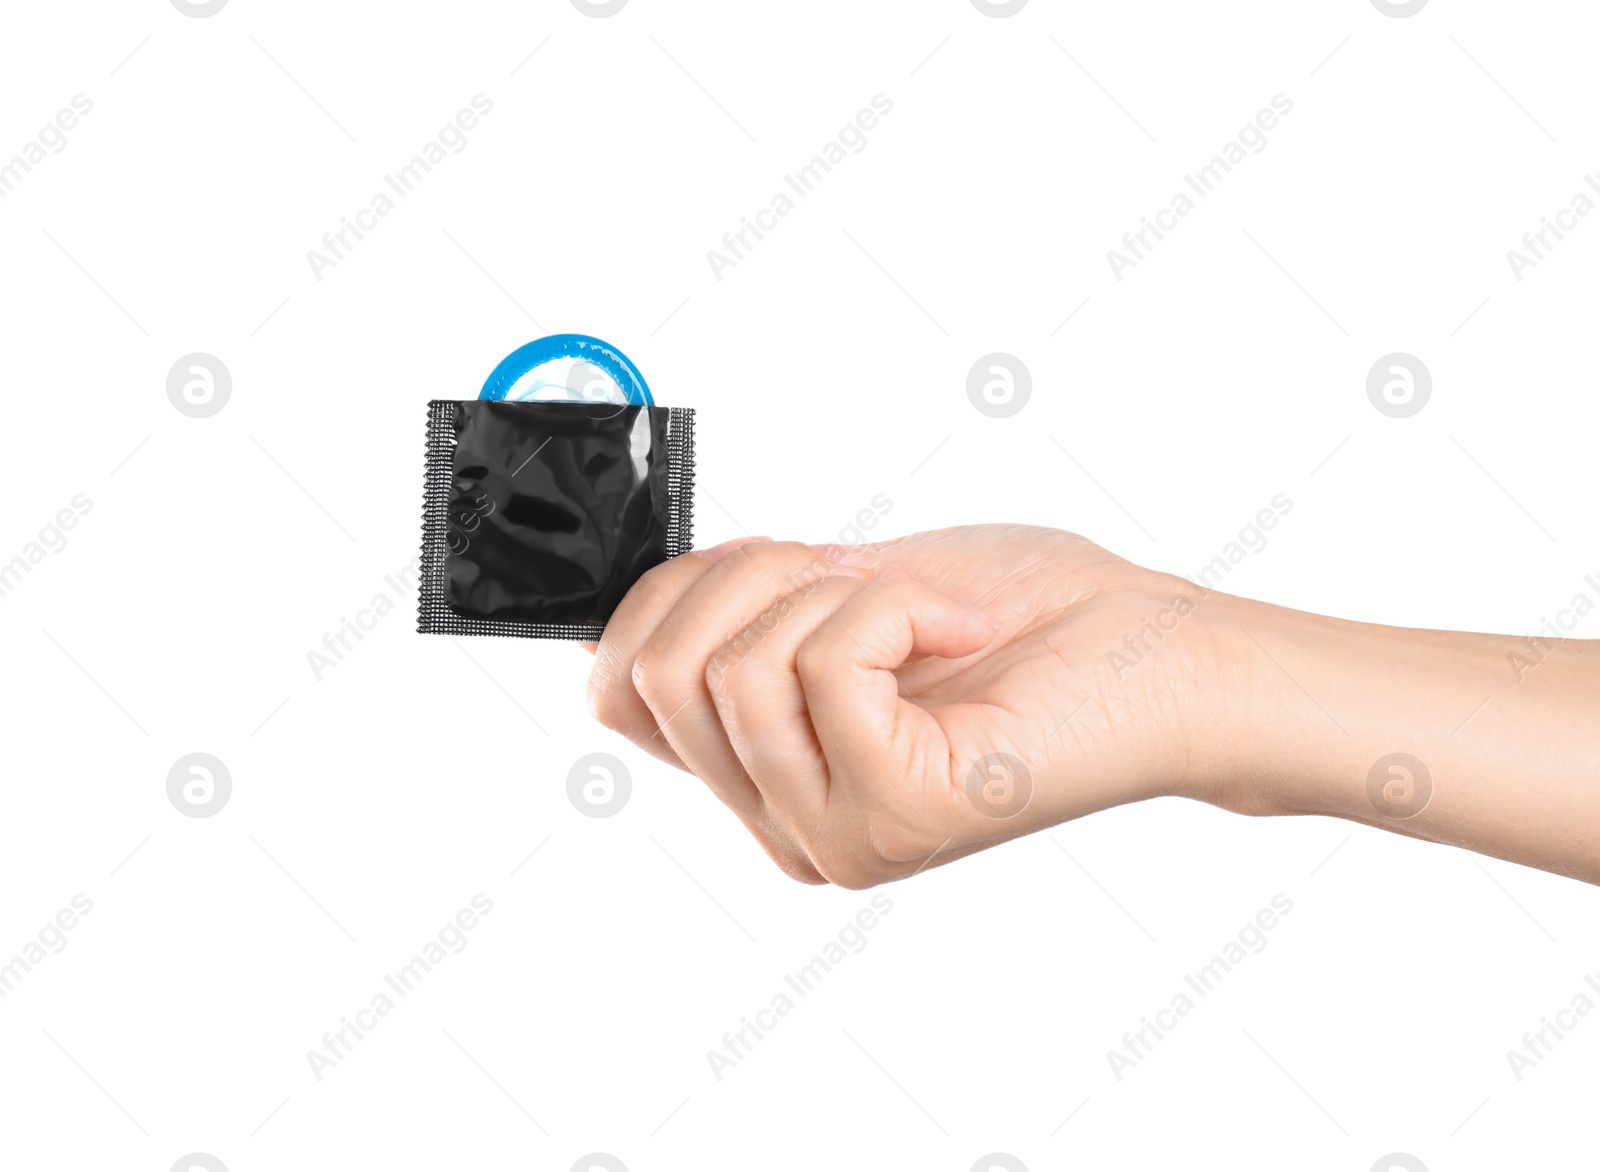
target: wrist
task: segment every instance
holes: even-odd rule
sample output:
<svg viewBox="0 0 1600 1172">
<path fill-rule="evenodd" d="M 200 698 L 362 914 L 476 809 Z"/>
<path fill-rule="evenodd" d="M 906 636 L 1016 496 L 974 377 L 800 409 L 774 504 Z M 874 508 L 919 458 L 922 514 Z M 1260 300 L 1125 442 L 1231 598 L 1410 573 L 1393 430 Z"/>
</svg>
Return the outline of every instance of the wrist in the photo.
<svg viewBox="0 0 1600 1172">
<path fill-rule="evenodd" d="M 1464 744 L 1452 744 L 1486 699 L 1502 689 L 1509 675 L 1499 637 L 1385 627 L 1329 617 L 1220 594 L 1205 600 L 1215 641 L 1222 648 L 1224 709 L 1205 774 L 1209 800 L 1240 812 L 1256 814 L 1322 814 L 1376 822 L 1417 819 L 1427 811 L 1406 789 L 1427 789 L 1437 768 L 1459 762 Z M 1373 772 L 1386 783 L 1372 793 Z"/>
</svg>

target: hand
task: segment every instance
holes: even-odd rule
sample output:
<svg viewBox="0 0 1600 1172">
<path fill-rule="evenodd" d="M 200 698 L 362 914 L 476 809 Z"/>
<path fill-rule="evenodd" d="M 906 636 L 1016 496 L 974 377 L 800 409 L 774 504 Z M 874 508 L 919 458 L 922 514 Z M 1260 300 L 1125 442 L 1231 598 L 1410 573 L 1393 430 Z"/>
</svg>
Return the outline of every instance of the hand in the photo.
<svg viewBox="0 0 1600 1172">
<path fill-rule="evenodd" d="M 1184 581 L 1137 567 L 1077 536 L 1049 529 L 996 525 L 939 530 L 873 546 L 819 547 L 752 539 L 674 558 L 650 571 L 622 601 L 599 644 L 589 692 L 595 717 L 653 754 L 702 778 L 789 875 L 808 881 L 868 887 L 1098 809 L 1168 793 L 1198 792 L 1211 785 L 1203 743 L 1222 725 L 1224 650 L 1194 616 L 1205 592 Z"/>
</svg>

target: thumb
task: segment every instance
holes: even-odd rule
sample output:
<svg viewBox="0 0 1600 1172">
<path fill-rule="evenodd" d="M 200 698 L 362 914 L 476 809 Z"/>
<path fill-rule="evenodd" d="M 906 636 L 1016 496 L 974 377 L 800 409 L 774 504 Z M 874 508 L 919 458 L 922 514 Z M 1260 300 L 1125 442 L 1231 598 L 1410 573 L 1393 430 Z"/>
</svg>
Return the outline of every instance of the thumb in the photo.
<svg viewBox="0 0 1600 1172">
<path fill-rule="evenodd" d="M 809 712 L 831 776 L 880 776 L 913 768 L 930 736 L 943 739 L 943 731 L 930 714 L 903 695 L 894 671 L 915 655 L 959 658 L 979 651 L 994 639 L 998 625 L 989 616 L 921 583 L 897 579 L 872 583 L 840 607 L 798 650 L 796 665 Z"/>
</svg>

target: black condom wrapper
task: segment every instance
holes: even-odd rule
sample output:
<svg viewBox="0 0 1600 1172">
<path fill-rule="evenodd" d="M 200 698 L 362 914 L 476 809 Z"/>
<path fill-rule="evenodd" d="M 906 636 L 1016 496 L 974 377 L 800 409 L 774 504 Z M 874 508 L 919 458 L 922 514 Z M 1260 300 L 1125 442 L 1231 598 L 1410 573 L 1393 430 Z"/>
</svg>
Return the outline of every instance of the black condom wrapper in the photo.
<svg viewBox="0 0 1600 1172">
<path fill-rule="evenodd" d="M 431 633 L 595 640 L 627 590 L 650 568 L 692 548 L 693 409 L 599 403 L 473 400 L 430 402 L 429 410 L 418 631 Z"/>
</svg>

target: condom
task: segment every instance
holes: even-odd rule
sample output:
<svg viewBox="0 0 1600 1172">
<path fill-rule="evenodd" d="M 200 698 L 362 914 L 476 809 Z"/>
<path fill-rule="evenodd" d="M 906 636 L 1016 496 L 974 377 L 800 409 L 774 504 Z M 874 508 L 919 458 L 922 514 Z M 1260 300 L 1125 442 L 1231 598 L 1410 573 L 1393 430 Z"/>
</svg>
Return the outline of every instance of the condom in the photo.
<svg viewBox="0 0 1600 1172">
<path fill-rule="evenodd" d="M 577 334 L 560 334 L 534 340 L 508 355 L 492 372 L 479 394 L 481 400 L 609 402 L 639 405 L 655 405 L 648 387 L 639 369 L 615 347 L 594 337 Z"/>
<path fill-rule="evenodd" d="M 618 603 L 644 572 L 692 548 L 694 410 L 655 406 L 633 365 L 606 344 L 577 335 L 562 335 L 525 346 L 499 366 L 478 400 L 429 402 L 418 630 L 424 633 L 597 640 Z"/>
</svg>

